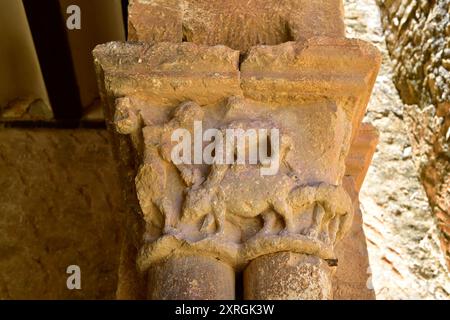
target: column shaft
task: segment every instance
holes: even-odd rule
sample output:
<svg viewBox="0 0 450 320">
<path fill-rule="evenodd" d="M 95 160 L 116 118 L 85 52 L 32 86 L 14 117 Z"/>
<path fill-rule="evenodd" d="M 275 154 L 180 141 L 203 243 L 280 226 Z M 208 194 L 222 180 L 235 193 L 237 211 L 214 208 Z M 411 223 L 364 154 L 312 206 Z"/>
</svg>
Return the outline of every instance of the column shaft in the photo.
<svg viewBox="0 0 450 320">
<path fill-rule="evenodd" d="M 251 262 L 244 272 L 244 299 L 249 300 L 323 300 L 332 299 L 331 269 L 323 259 L 313 256 L 288 252 L 282 252 L 263 256 L 257 258 Z"/>
<path fill-rule="evenodd" d="M 198 255 L 170 257 L 165 261 L 150 268 L 148 280 L 148 298 L 154 300 L 233 300 L 235 297 L 235 273 L 232 267 L 225 263 L 214 258 Z"/>
</svg>

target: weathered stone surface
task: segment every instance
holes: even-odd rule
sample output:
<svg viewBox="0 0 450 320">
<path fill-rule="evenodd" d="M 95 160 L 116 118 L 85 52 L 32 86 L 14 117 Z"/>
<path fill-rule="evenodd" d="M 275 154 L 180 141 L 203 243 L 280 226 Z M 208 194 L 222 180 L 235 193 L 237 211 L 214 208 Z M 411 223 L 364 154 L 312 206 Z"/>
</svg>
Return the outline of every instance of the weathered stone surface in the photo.
<svg viewBox="0 0 450 320">
<path fill-rule="evenodd" d="M 214 47 L 199 46 L 189 43 L 178 44 L 160 43 L 153 45 L 112 43 L 97 47 L 94 53 L 103 72 L 112 78 L 121 78 L 120 82 L 114 83 L 114 88 L 106 88 L 118 96 L 132 95 L 149 103 L 165 106 L 189 100 L 194 100 L 202 105 L 216 102 L 228 96 L 242 95 L 258 101 L 273 103 L 282 103 L 307 101 L 320 95 L 335 100 L 346 112 L 353 125 L 352 138 L 354 138 L 365 111 L 381 60 L 378 51 L 370 44 L 357 40 L 322 38 L 315 38 L 304 42 L 291 42 L 276 46 L 258 46 L 251 49 L 247 57 L 239 67 L 239 53 L 222 46 Z M 106 78 L 108 84 L 113 80 Z M 241 92 L 241 85 L 245 93 Z"/>
<path fill-rule="evenodd" d="M 348 122 L 343 111 L 332 105 L 316 103 L 297 107 L 271 110 L 265 105 L 234 98 L 222 105 L 201 107 L 193 103 L 183 104 L 174 111 L 175 117 L 162 125 L 143 128 L 145 150 L 144 159 L 136 178 L 136 186 L 141 208 L 147 222 L 160 230 L 148 229 L 147 239 L 153 239 L 143 251 L 139 263 L 143 269 L 167 256 L 174 249 L 186 253 L 191 251 L 207 253 L 226 261 L 238 268 L 259 255 L 284 250 L 314 253 L 325 258 L 333 258 L 332 248 L 337 237 L 346 230 L 351 222 L 352 205 L 344 190 L 339 186 L 344 173 L 344 162 L 349 142 Z M 243 167 L 220 165 L 205 170 L 203 166 L 174 166 L 179 172 L 164 170 L 164 164 L 172 161 L 166 155 L 174 145 L 163 133 L 170 133 L 181 125 L 181 119 L 187 122 L 181 127 L 191 131 L 195 120 L 204 120 L 205 128 L 226 127 L 255 128 L 273 126 L 282 132 L 280 158 L 282 162 L 279 173 L 273 176 L 261 177 L 258 166 Z M 275 215 L 272 219 L 277 223 L 260 226 L 261 213 L 272 209 Z M 212 218 L 215 225 L 211 230 L 197 227 Z M 320 208 L 314 208 L 315 203 L 322 204 L 327 212 L 327 218 L 321 218 Z M 162 209 L 163 222 L 158 222 L 155 207 Z M 328 222 L 338 228 L 328 234 Z M 183 186 L 187 186 L 186 198 L 180 197 Z M 282 234 L 284 223 L 289 233 Z M 178 230 L 174 236 L 170 229 L 174 227 Z M 224 206 L 221 211 L 217 211 L 218 204 Z M 213 120 L 225 114 L 219 122 Z M 332 212 L 342 216 L 335 219 Z M 266 116 L 269 109 L 271 113 L 269 120 Z M 320 231 L 323 227 L 323 233 L 323 239 Z M 300 170 L 290 168 L 305 168 Z M 322 149 L 315 146 L 322 145 Z"/>
<path fill-rule="evenodd" d="M 171 257 L 165 261 L 153 266 L 149 272 L 148 289 L 148 298 L 154 300 L 231 300 L 235 299 L 235 271 L 227 264 L 219 260 L 201 255 L 189 255 L 191 256 Z"/>
<path fill-rule="evenodd" d="M 276 46 L 257 46 L 252 48 L 241 65 L 241 71 L 242 85 L 245 95 L 253 99 L 275 103 L 284 103 L 316 100 L 320 97 L 331 99 L 344 109 L 352 123 L 352 140 L 354 139 L 365 112 L 381 61 L 380 53 L 370 44 L 362 41 L 356 40 L 325 38 L 315 38 L 302 42 L 290 42 Z"/>
<path fill-rule="evenodd" d="M 450 49 L 448 39 L 450 35 L 450 20 L 449 1 L 443 0 L 430 2 L 425 0 L 411 2 L 403 0 L 388 1 L 378 0 L 382 13 L 388 48 L 394 61 L 395 77 L 394 81 L 404 102 L 409 105 L 405 110 L 405 117 L 409 127 L 414 158 L 433 210 L 438 219 L 442 235 L 442 246 L 447 257 L 449 268 L 450 264 L 449 222 L 450 218 L 450 153 L 449 149 L 450 129 L 450 66 L 448 62 L 450 58 Z"/>
<path fill-rule="evenodd" d="M 126 43 L 113 42 L 98 46 L 94 51 L 94 55 L 104 74 L 107 90 L 112 92 L 116 97 L 131 96 L 135 99 L 140 99 L 149 105 L 162 106 L 169 106 L 189 100 L 194 100 L 203 105 L 217 102 L 229 96 L 241 94 L 239 79 L 239 53 L 224 46 L 211 47 L 186 43 L 173 44 L 169 43 L 146 44 L 142 43 Z"/>
<path fill-rule="evenodd" d="M 114 299 L 117 283 L 117 272 L 120 247 L 122 236 L 119 226 L 122 218 L 126 213 L 116 169 L 116 163 L 113 158 L 107 132 L 103 130 L 15 129 L 1 128 L 0 136 L 0 299 Z M 65 284 L 69 275 L 65 272 L 69 265 L 78 265 L 81 270 L 81 290 L 69 290 Z"/>
<path fill-rule="evenodd" d="M 245 51 L 251 47 L 258 44 L 272 45 L 319 36 L 344 37 L 343 8 L 341 0 L 273 0 L 269 1 L 261 0 L 252 0 L 248 1 L 232 0 L 223 1 L 219 0 L 134 0 L 130 2 L 129 13 L 129 39 L 150 42 L 189 42 L 211 46 L 218 45 L 225 45 L 236 50 Z"/>
<path fill-rule="evenodd" d="M 115 298 L 119 300 L 142 300 L 147 298 L 147 274 L 139 271 L 136 262 L 140 244 L 142 240 L 142 230 L 139 228 L 142 223 L 141 218 L 136 215 L 136 212 L 129 210 L 126 217 L 123 217 L 120 226 L 126 231 L 121 244 L 119 262 L 117 272 L 117 287 L 115 293 Z M 124 201 L 128 206 L 130 202 L 125 197 Z"/>
<path fill-rule="evenodd" d="M 348 176 L 344 180 L 343 184 L 352 199 L 355 210 L 352 226 L 347 237 L 337 244 L 335 251 L 337 260 L 338 261 L 336 271 L 333 275 L 333 298 L 337 300 L 370 300 L 375 299 L 375 293 L 373 289 L 371 269 L 370 269 L 366 238 L 363 228 L 363 220 L 362 213 L 360 209 L 359 195 L 353 178 Z"/>
<path fill-rule="evenodd" d="M 356 191 L 359 192 L 363 183 L 370 165 L 378 143 L 379 137 L 377 129 L 370 124 L 363 123 L 360 127 L 358 132 L 350 148 L 349 154 L 346 160 L 346 175 L 350 176 L 354 179 Z"/>
<path fill-rule="evenodd" d="M 355 226 L 355 234 L 361 235 L 361 223 L 354 225 L 352 219 L 357 197 L 354 185 L 350 189 L 343 186 L 348 152 L 357 135 L 380 63 L 379 53 L 371 46 L 357 40 L 343 39 L 339 22 L 322 21 L 333 16 L 342 20 L 342 1 L 313 2 L 303 1 L 279 3 L 275 11 L 273 4 L 261 1 L 237 2 L 176 1 L 163 4 L 159 1 L 133 1 L 130 8 L 132 37 L 146 37 L 147 44 L 126 44 L 112 43 L 98 47 L 94 53 L 110 126 L 116 134 L 119 153 L 123 154 L 127 182 L 135 184 L 128 188 L 138 212 L 142 213 L 144 221 L 143 241 L 137 262 L 141 272 L 149 271 L 149 298 L 159 298 L 162 292 L 171 293 L 164 298 L 209 296 L 208 283 L 199 288 L 182 281 L 170 288 L 170 274 L 187 267 L 192 281 L 198 271 L 195 259 L 219 260 L 238 271 L 269 264 L 284 270 L 286 253 L 295 266 L 281 275 L 284 280 L 295 277 L 298 284 L 292 291 L 274 282 L 260 285 L 248 297 L 253 298 L 267 295 L 264 285 L 276 290 L 274 297 L 329 299 L 332 291 L 331 272 L 326 262 L 336 261 L 335 245 Z M 198 122 L 203 130 L 215 130 L 224 137 L 231 130 L 255 130 L 259 136 L 259 142 L 248 137 L 242 148 L 249 151 L 270 140 L 270 153 L 276 157 L 277 168 L 270 176 L 260 173 L 268 167 L 262 160 L 242 163 L 222 163 L 223 155 L 235 161 L 241 157 L 238 148 L 223 150 L 223 138 L 214 135 L 214 160 L 208 164 L 200 160 L 176 161 L 173 152 L 178 145 L 172 135 L 178 129 L 195 139 Z M 371 158 L 372 148 L 355 148 L 354 157 Z M 284 22 L 281 32 L 271 19 L 284 19 L 288 9 L 291 20 Z M 363 165 L 351 173 L 361 181 L 367 168 Z M 199 151 L 189 142 L 183 156 Z M 230 32 L 229 26 L 243 26 L 245 32 Z M 200 141 L 200 159 L 204 149 L 208 141 Z M 250 287 L 261 279 L 248 280 L 244 286 Z M 274 131 L 280 133 L 280 139 L 273 142 Z M 313 31 L 311 21 L 313 17 L 318 24 Z M 178 259 L 191 259 L 188 263 L 177 263 Z M 304 280 L 309 291 L 301 290 Z M 293 38 L 285 37 L 286 27 Z M 303 275 L 293 272 L 298 269 L 305 271 Z M 339 27 L 331 32 L 330 25 Z M 141 8 L 144 14 L 135 16 Z"/>
<path fill-rule="evenodd" d="M 194 120 L 202 120 L 207 127 L 239 126 L 254 128 L 263 125 L 279 128 L 290 144 L 289 153 L 282 153 L 290 167 L 295 169 L 295 179 L 285 186 L 289 189 L 274 190 L 274 198 L 278 201 L 291 193 L 286 199 L 292 206 L 304 206 L 318 201 L 331 200 L 338 196 L 342 205 L 338 212 L 348 213 L 348 202 L 340 194 L 339 188 L 333 189 L 332 185 L 340 185 L 345 171 L 344 163 L 349 147 L 350 119 L 346 115 L 343 108 L 323 101 L 313 102 L 310 98 L 290 101 L 299 107 L 282 106 L 288 102 L 282 100 L 273 108 L 265 100 L 258 102 L 245 99 L 247 91 L 243 90 L 244 97 L 233 97 L 226 101 L 205 106 L 182 104 L 174 111 L 162 113 L 163 108 L 144 102 L 142 90 L 132 90 L 132 83 L 127 85 L 125 73 L 136 70 L 133 64 L 124 69 L 123 73 L 116 73 L 113 64 L 121 62 L 110 51 L 114 44 L 97 48 L 95 55 L 108 85 L 106 94 L 115 97 L 118 93 L 128 92 L 127 96 L 111 107 L 120 109 L 124 104 L 123 99 L 128 99 L 130 112 L 120 112 L 119 123 L 128 123 L 123 118 L 123 114 L 133 114 L 132 119 L 140 119 L 144 141 L 139 141 L 138 135 L 131 134 L 136 151 L 144 144 L 143 164 L 137 173 L 137 194 L 146 220 L 152 227 L 147 227 L 147 239 L 159 239 L 161 231 L 168 232 L 166 224 L 170 225 L 186 216 L 190 210 L 179 196 L 183 186 L 193 186 L 192 195 L 205 193 L 206 198 L 215 195 L 208 189 L 215 190 L 215 185 L 209 186 L 209 180 L 223 174 L 224 179 L 218 187 L 240 190 L 241 195 L 246 194 L 245 188 L 251 185 L 239 178 L 238 172 L 218 169 L 207 174 L 208 170 L 192 167 L 175 166 L 176 171 L 164 171 L 165 163 L 172 162 L 167 154 L 173 146 L 170 140 L 170 132 L 179 127 L 192 130 Z M 170 234 L 157 241 L 150 241 L 139 261 L 143 268 L 147 268 L 150 262 L 155 262 L 175 248 L 208 252 L 237 266 L 243 265 L 255 255 L 281 249 L 313 253 L 326 258 L 333 258 L 332 247 L 324 246 L 315 240 L 316 235 L 310 234 L 312 238 L 275 237 L 268 243 L 261 237 L 246 243 L 235 242 L 236 231 L 242 234 L 239 238 L 249 239 L 255 232 L 251 223 L 248 229 L 234 230 L 225 228 L 229 244 L 219 238 L 202 240 L 202 231 L 198 234 L 182 230 L 175 236 Z M 193 199 L 188 193 L 186 201 L 192 208 L 191 219 L 206 218 L 205 214 L 209 209 L 200 206 Z M 126 60 L 139 64 L 141 51 L 134 51 L 127 48 L 128 55 Z M 253 218 L 266 209 L 264 204 L 268 199 L 254 200 L 258 211 L 245 218 Z M 291 226 L 300 233 L 308 231 L 308 219 Z M 323 48 L 333 47 L 332 41 L 327 39 Z M 281 173 L 290 175 L 288 167 L 281 167 Z M 290 47 L 282 47 L 275 50 L 290 52 Z M 208 47 L 199 46 L 194 50 L 209 50 Z M 182 50 L 177 60 L 185 61 Z M 157 208 L 162 208 L 162 223 L 158 213 Z M 175 48 L 193 44 L 172 44 Z M 302 185 L 316 186 L 302 191 Z M 248 171 L 249 178 L 255 180 L 252 171 Z M 275 236 L 280 231 L 277 226 L 273 231 Z M 234 179 L 239 179 L 242 186 L 235 184 Z M 198 181 L 188 178 L 198 175 Z M 300 71 L 302 64 L 294 66 Z M 166 101 L 162 98 L 160 104 L 164 105 Z M 216 215 L 216 224 L 221 222 Z M 123 61 L 117 67 L 122 69 Z M 299 59 L 293 54 L 292 60 Z M 191 94 L 191 99 L 199 100 Z M 245 226 L 242 220 L 238 225 Z M 211 71 L 216 68 L 211 64 Z M 267 119 L 269 109 L 271 113 Z"/>
<path fill-rule="evenodd" d="M 244 299 L 249 300 L 325 300 L 332 299 L 332 289 L 330 280 L 333 271 L 324 260 L 313 256 L 293 253 L 291 252 L 283 252 L 262 256 L 253 260 L 249 265 L 244 272 Z"/>
<path fill-rule="evenodd" d="M 360 193 L 361 207 L 364 219 L 364 230 L 366 235 L 371 267 L 369 271 L 377 299 L 448 299 L 450 291 L 450 277 L 443 263 L 443 254 L 440 252 L 437 227 L 426 196 L 413 163 L 410 150 L 411 144 L 408 137 L 408 126 L 404 120 L 403 104 L 393 82 L 393 63 L 387 50 L 378 7 L 375 0 L 345 0 L 346 26 L 349 37 L 362 39 L 374 43 L 383 54 L 383 62 L 366 115 L 364 120 L 376 126 L 380 134 L 380 142 Z"/>
</svg>

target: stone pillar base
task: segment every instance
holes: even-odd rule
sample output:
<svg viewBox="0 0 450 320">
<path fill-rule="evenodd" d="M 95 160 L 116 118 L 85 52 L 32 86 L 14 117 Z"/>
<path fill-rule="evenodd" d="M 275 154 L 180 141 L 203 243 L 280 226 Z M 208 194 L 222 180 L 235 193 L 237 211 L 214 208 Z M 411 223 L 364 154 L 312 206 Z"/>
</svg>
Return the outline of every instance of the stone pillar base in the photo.
<svg viewBox="0 0 450 320">
<path fill-rule="evenodd" d="M 244 299 L 249 300 L 323 300 L 332 299 L 332 286 L 331 282 L 332 270 L 325 261 L 317 257 L 308 255 L 286 252 L 279 253 L 262 256 L 252 261 L 244 272 Z"/>
<path fill-rule="evenodd" d="M 235 299 L 235 273 L 232 267 L 227 264 L 216 259 L 204 256 L 194 255 L 190 256 L 171 257 L 165 261 L 150 268 L 148 278 L 148 298 L 152 300 L 231 300 Z"/>
</svg>

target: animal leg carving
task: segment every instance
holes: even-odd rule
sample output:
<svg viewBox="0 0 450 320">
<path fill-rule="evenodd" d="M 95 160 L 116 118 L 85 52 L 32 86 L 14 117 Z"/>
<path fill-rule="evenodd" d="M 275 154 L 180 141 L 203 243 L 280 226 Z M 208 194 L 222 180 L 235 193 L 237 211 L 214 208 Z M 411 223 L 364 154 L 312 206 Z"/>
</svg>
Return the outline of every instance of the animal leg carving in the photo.
<svg viewBox="0 0 450 320">
<path fill-rule="evenodd" d="M 273 211 L 267 211 L 263 213 L 262 212 L 263 222 L 263 228 L 259 231 L 257 235 L 259 236 L 259 235 L 263 236 L 269 234 L 273 229 L 277 220 L 276 215 Z"/>
<path fill-rule="evenodd" d="M 220 235 L 224 233 L 225 222 L 226 214 L 226 207 L 224 203 L 223 202 L 219 202 L 216 206 L 214 206 L 213 210 L 216 223 L 216 235 Z"/>
<path fill-rule="evenodd" d="M 293 219 L 293 214 L 292 210 L 288 204 L 286 200 L 277 200 L 273 202 L 273 206 L 274 210 L 280 214 L 283 218 L 285 223 L 285 228 L 283 232 L 281 233 L 286 234 L 293 233 L 295 230 L 295 225 Z"/>
<path fill-rule="evenodd" d="M 211 229 L 214 227 L 215 223 L 215 217 L 211 214 L 207 214 L 204 219 L 201 226 L 200 231 L 201 232 L 205 234 L 209 234 L 211 233 Z"/>
<path fill-rule="evenodd" d="M 329 240 L 331 244 L 335 242 L 336 240 L 337 232 L 338 234 L 340 223 L 341 217 L 342 216 L 336 215 L 335 216 L 330 222 L 328 228 Z"/>
<path fill-rule="evenodd" d="M 321 204 L 317 203 L 316 204 L 314 208 L 313 215 L 312 219 L 313 219 L 310 229 L 307 234 L 311 237 L 317 237 L 322 227 L 322 223 L 325 216 L 326 212 L 324 208 Z"/>
<path fill-rule="evenodd" d="M 175 208 L 174 208 L 172 203 L 169 199 L 164 197 L 161 201 L 159 208 L 162 213 L 164 217 L 164 224 L 163 233 L 166 234 L 176 234 L 177 230 L 175 226 L 176 226 L 177 220 L 177 216 Z"/>
</svg>

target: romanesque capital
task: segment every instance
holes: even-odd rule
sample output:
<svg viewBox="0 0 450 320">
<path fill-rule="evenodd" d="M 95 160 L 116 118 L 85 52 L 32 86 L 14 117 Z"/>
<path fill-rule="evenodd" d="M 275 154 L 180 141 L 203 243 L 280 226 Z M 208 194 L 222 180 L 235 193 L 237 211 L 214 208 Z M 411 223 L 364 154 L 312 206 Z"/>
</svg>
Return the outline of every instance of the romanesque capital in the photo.
<svg viewBox="0 0 450 320">
<path fill-rule="evenodd" d="M 344 38 L 341 1 L 283 1 L 273 13 L 274 1 L 224 2 L 212 1 L 173 1 L 163 7 L 160 1 L 135 1 L 131 4 L 130 21 L 132 37 L 143 42 L 110 43 L 96 47 L 94 54 L 108 124 L 113 135 L 130 204 L 142 220 L 143 230 L 136 262 L 141 272 L 148 272 L 148 299 L 234 299 L 235 274 L 243 271 L 244 299 L 332 299 L 332 275 L 339 264 L 335 248 L 351 229 L 357 200 L 344 182 L 348 180 L 356 191 L 362 182 L 375 145 L 376 136 L 371 127 L 361 124 L 380 63 L 380 55 L 373 46 L 362 41 Z M 243 13 L 231 18 L 230 11 Z"/>
</svg>

